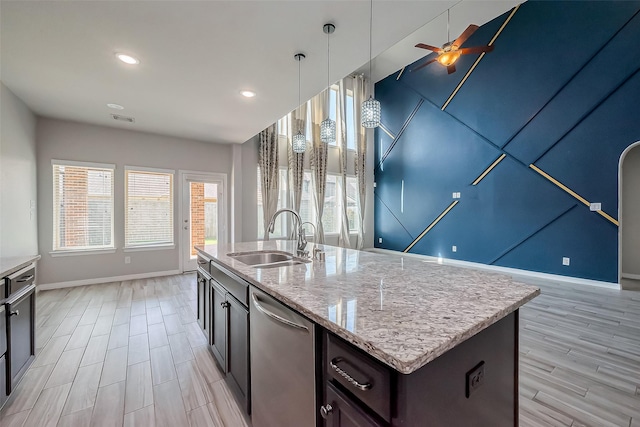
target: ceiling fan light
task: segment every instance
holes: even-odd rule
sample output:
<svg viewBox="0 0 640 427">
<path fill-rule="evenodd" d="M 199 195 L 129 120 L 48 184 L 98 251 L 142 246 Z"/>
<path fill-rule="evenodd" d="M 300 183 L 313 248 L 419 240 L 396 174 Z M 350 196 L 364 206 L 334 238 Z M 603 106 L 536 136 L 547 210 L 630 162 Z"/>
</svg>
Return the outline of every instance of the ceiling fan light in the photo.
<svg viewBox="0 0 640 427">
<path fill-rule="evenodd" d="M 321 122 L 320 133 L 320 138 L 323 143 L 331 144 L 335 143 L 336 139 L 336 122 L 328 118 Z"/>
<path fill-rule="evenodd" d="M 377 128 L 380 124 L 381 110 L 381 106 L 379 101 L 370 96 L 368 100 L 367 100 L 362 103 L 361 116 L 361 123 L 364 128 Z"/>
<path fill-rule="evenodd" d="M 299 130 L 297 134 L 293 136 L 292 141 L 292 148 L 293 152 L 298 153 L 304 153 L 306 150 L 306 146 L 307 144 L 305 135 L 300 131 Z"/>
<path fill-rule="evenodd" d="M 437 59 L 438 62 L 442 65 L 447 67 L 455 63 L 461 55 L 462 54 L 458 51 L 448 51 L 450 52 L 445 52 L 439 55 Z"/>
</svg>

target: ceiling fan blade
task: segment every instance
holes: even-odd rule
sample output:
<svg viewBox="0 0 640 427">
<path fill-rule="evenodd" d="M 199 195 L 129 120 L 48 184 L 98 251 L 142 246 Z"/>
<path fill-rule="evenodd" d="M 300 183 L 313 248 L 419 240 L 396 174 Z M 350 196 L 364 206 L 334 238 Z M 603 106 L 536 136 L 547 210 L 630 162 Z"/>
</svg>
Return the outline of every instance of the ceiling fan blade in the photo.
<svg viewBox="0 0 640 427">
<path fill-rule="evenodd" d="M 442 52 L 442 49 L 430 45 L 422 44 L 424 43 L 420 43 L 414 46 L 416 47 L 433 51 L 433 52 L 440 53 Z"/>
<path fill-rule="evenodd" d="M 478 54 L 484 52 L 491 52 L 494 48 L 493 44 L 492 46 L 483 46 L 464 48 L 457 50 L 462 54 Z"/>
<path fill-rule="evenodd" d="M 448 74 L 451 74 L 455 72 L 456 70 L 455 64 L 452 64 L 448 66 L 447 69 Z"/>
<path fill-rule="evenodd" d="M 465 30 L 452 44 L 457 46 L 459 47 L 479 28 L 477 25 L 471 24 Z"/>
<path fill-rule="evenodd" d="M 410 70 L 412 72 L 419 70 L 436 61 L 437 59 L 438 58 L 434 58 L 424 63 L 417 67 Z"/>
</svg>

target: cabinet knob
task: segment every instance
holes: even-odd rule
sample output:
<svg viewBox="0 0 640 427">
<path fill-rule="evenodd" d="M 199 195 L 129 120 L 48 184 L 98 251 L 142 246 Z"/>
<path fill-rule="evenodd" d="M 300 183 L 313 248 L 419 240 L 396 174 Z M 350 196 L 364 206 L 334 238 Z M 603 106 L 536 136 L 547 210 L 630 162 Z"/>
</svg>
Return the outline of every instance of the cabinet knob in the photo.
<svg viewBox="0 0 640 427">
<path fill-rule="evenodd" d="M 230 305 L 230 303 L 225 301 L 224 301 L 220 303 L 221 307 L 224 308 L 228 308 Z"/>
<path fill-rule="evenodd" d="M 14 310 L 16 311 L 11 311 L 10 314 L 10 316 L 19 315 L 19 313 L 20 315 L 19 310 Z"/>
<path fill-rule="evenodd" d="M 327 417 L 331 415 L 333 411 L 333 406 L 332 408 L 331 404 L 327 404 L 323 406 L 321 406 L 320 411 L 321 415 L 323 419 L 327 419 Z"/>
</svg>

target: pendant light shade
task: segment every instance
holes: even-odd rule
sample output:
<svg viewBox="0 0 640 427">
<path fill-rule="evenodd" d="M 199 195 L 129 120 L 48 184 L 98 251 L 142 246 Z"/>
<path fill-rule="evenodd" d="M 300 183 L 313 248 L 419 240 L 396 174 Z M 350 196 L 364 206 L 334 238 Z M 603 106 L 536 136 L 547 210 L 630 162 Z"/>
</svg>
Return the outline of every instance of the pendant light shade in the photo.
<svg viewBox="0 0 640 427">
<path fill-rule="evenodd" d="M 361 119 L 361 123 L 364 128 L 375 128 L 379 126 L 380 122 L 381 106 L 379 101 L 370 96 L 368 100 L 364 101 L 362 104 Z"/>
<path fill-rule="evenodd" d="M 299 127 L 297 134 L 293 136 L 292 141 L 292 148 L 293 152 L 300 154 L 305 152 L 307 144 L 306 137 Z M 301 65 L 300 62 L 306 57 L 303 53 L 298 53 L 293 56 L 299 62 L 299 90 L 298 103 L 300 106 L 301 78 L 300 69 Z"/>
<path fill-rule="evenodd" d="M 361 125 L 365 128 L 375 128 L 380 126 L 381 110 L 381 104 L 370 95 L 369 99 L 362 103 L 361 112 Z M 373 0 L 371 0 L 370 7 L 370 41 L 369 46 L 370 50 L 369 73 L 369 78 L 371 87 L 370 92 L 372 94 L 373 90 L 372 61 L 372 27 L 373 5 Z"/>
<path fill-rule="evenodd" d="M 336 140 L 336 122 L 330 119 L 331 118 L 327 118 L 321 122 L 320 135 L 321 141 L 328 144 L 333 144 Z"/>
<path fill-rule="evenodd" d="M 330 108 L 327 108 L 327 118 L 321 122 L 320 131 L 320 137 L 322 142 L 328 144 L 332 144 L 336 142 L 336 122 L 329 117 Z M 335 30 L 335 24 L 328 23 L 323 26 L 323 31 L 327 36 L 327 91 L 330 91 L 330 60 L 329 37 Z M 327 92 L 327 100 L 331 99 L 330 98 L 329 92 Z"/>
<path fill-rule="evenodd" d="M 293 136 L 292 141 L 292 148 L 293 152 L 298 153 L 304 153 L 306 150 L 307 143 L 306 141 L 306 137 L 302 132 L 300 129 L 297 134 Z"/>
</svg>

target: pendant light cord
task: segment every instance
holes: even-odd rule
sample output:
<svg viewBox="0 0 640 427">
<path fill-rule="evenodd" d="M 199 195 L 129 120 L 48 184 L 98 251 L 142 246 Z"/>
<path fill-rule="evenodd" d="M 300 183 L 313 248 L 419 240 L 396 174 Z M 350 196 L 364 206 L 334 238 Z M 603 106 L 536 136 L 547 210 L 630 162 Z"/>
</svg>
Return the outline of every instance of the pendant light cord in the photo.
<svg viewBox="0 0 640 427">
<path fill-rule="evenodd" d="M 302 57 L 298 58 L 299 66 L 299 85 L 298 108 L 300 107 L 301 103 L 301 63 Z M 300 125 L 300 123 L 298 127 L 298 132 L 301 132 Z"/>
<path fill-rule="evenodd" d="M 370 41 L 369 45 L 370 51 L 369 72 L 370 84 L 370 97 L 372 96 L 373 90 L 372 68 L 372 27 L 373 5 L 373 0 L 371 0 L 370 5 Z"/>
<path fill-rule="evenodd" d="M 330 77 L 330 50 L 329 46 L 330 42 L 330 31 L 327 31 L 327 88 L 329 91 Z"/>
<path fill-rule="evenodd" d="M 451 41 L 450 38 L 450 9 L 447 9 L 447 42 Z"/>
</svg>

